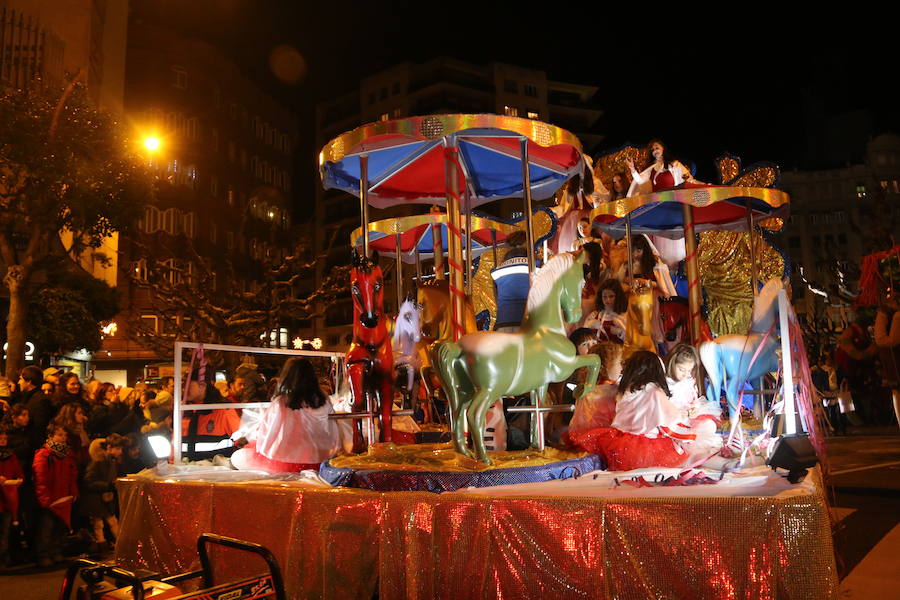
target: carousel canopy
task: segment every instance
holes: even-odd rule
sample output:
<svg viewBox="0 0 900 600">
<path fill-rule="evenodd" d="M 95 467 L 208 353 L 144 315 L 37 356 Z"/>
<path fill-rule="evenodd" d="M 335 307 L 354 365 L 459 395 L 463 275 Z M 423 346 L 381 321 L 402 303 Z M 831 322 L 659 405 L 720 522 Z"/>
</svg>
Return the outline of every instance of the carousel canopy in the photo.
<svg viewBox="0 0 900 600">
<path fill-rule="evenodd" d="M 337 188 L 358 196 L 360 188 L 360 156 L 368 156 L 367 175 L 370 205 L 382 208 L 405 203 L 445 204 L 447 190 L 446 159 L 449 148 L 458 148 L 458 188 L 462 196 L 467 184 L 472 208 L 497 199 L 523 195 L 521 152 L 521 139 L 527 140 L 532 195 L 535 200 L 548 199 L 566 181 L 582 168 L 580 145 L 572 134 L 547 124 L 529 120 L 495 115 L 438 115 L 385 122 L 382 128 L 370 124 L 372 135 L 365 136 L 355 130 L 328 143 L 320 157 L 320 171 L 325 189 Z M 438 119 L 439 126 L 429 128 L 428 119 Z M 358 139 L 345 153 L 337 150 Z M 452 131 L 434 138 L 434 131 Z M 470 124 L 489 125 L 456 129 Z"/>
<path fill-rule="evenodd" d="M 752 212 L 754 224 L 771 217 L 785 218 L 788 213 L 789 196 L 778 189 L 751 187 L 703 186 L 642 195 L 602 204 L 592 212 L 592 218 L 600 223 L 599 228 L 615 238 L 624 237 L 626 230 L 626 214 L 630 218 L 632 233 L 637 234 L 652 234 L 676 239 L 684 237 L 684 219 L 682 205 L 687 204 L 694 206 L 694 231 L 721 230 L 746 231 L 748 206 Z"/>
<path fill-rule="evenodd" d="M 416 262 L 416 249 L 421 260 L 432 259 L 434 250 L 433 225 L 440 227 L 442 252 L 446 255 L 448 251 L 447 213 L 431 213 L 427 214 L 383 220 L 369 223 L 369 244 L 371 249 L 376 250 L 383 257 L 396 257 L 397 233 L 400 237 L 400 250 L 402 261 L 412 264 Z M 494 236 L 498 245 L 504 244 L 508 235 L 520 229 L 521 218 L 517 221 L 507 221 L 473 215 L 471 219 L 472 227 L 472 256 L 476 257 L 493 247 Z M 537 218 L 535 224 L 535 246 L 555 235 L 556 230 L 556 217 L 548 208 L 540 207 L 535 209 L 536 217 L 542 213 L 544 218 Z M 361 248 L 363 244 L 361 226 L 351 233 L 351 246 Z"/>
</svg>

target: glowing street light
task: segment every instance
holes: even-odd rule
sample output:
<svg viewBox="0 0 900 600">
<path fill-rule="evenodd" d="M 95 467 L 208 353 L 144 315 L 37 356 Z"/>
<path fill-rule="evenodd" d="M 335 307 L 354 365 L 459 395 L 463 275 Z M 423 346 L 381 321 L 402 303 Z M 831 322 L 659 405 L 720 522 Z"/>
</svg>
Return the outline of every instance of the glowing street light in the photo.
<svg viewBox="0 0 900 600">
<path fill-rule="evenodd" d="M 152 152 L 157 151 L 161 146 L 161 142 L 159 138 L 154 136 L 150 136 L 145 138 L 143 143 L 146 149 Z"/>
</svg>

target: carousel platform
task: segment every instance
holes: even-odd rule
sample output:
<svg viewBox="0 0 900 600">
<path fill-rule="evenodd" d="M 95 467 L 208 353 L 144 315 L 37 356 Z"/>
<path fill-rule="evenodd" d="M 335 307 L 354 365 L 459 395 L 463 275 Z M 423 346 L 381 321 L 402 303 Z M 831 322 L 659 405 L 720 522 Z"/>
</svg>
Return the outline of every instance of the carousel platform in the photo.
<svg viewBox="0 0 900 600">
<path fill-rule="evenodd" d="M 494 465 L 488 466 L 454 452 L 450 443 L 405 445 L 374 444 L 367 454 L 337 457 L 322 464 L 319 475 L 331 485 L 382 491 L 425 491 L 439 493 L 467 488 L 476 488 L 524 483 L 532 483 L 577 477 L 603 468 L 602 462 L 598 456 L 581 452 L 569 452 L 548 448 L 541 452 L 533 450 L 491 453 Z"/>
<path fill-rule="evenodd" d="M 836 598 L 838 586 L 827 504 L 820 474 L 815 468 L 803 483 L 791 484 L 762 466 L 727 475 L 716 484 L 681 487 L 637 487 L 621 483 L 639 474 L 647 481 L 676 472 L 671 469 L 624 473 L 596 472 L 562 480 L 468 489 L 445 493 L 389 492 L 334 487 L 309 473 L 278 478 L 259 473 L 182 467 L 164 474 L 151 472 L 119 480 L 122 526 L 115 553 L 123 565 L 174 573 L 196 568 L 195 540 L 200 532 L 212 532 L 260 543 L 273 550 L 282 568 L 290 598 L 349 598 L 416 599 L 513 598 Z M 219 556 L 213 561 L 232 576 L 251 575 L 261 567 L 236 554 Z"/>
</svg>

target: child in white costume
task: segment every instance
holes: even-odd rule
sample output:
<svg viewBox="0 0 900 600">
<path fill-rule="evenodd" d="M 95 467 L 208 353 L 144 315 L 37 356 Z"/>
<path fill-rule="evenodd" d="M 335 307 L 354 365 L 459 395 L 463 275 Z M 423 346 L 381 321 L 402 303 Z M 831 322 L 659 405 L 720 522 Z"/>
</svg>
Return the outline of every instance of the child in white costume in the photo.
<svg viewBox="0 0 900 600">
<path fill-rule="evenodd" d="M 687 344 L 679 344 L 670 351 L 666 373 L 671 402 L 681 411 L 682 417 L 681 423 L 687 426 L 687 438 L 682 442 L 686 449 L 699 458 L 708 457 L 718 452 L 723 444 L 721 436 L 716 433 L 721 420 L 721 408 L 717 402 L 708 402 L 705 397 L 698 394 L 697 388 L 696 373 L 699 362 L 696 350 Z"/>
</svg>

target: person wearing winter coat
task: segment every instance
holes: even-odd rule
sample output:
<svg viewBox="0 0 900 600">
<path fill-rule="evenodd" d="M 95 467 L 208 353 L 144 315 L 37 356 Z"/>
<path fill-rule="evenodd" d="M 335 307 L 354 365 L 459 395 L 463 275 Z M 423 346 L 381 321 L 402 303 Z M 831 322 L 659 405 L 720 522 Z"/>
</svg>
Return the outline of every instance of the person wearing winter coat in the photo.
<svg viewBox="0 0 900 600">
<path fill-rule="evenodd" d="M 10 527 L 18 522 L 18 489 L 25 478 L 20 464 L 16 456 L 8 446 L 7 426 L 0 424 L 0 570 L 5 569 L 9 564 L 9 549 Z"/>
<path fill-rule="evenodd" d="M 44 446 L 35 453 L 33 464 L 33 470 L 35 490 L 40 509 L 36 526 L 35 551 L 39 567 L 45 568 L 63 560 L 62 551 L 62 539 L 71 527 L 71 511 L 74 500 L 78 497 L 78 469 L 76 461 L 67 444 L 68 434 L 63 426 L 51 424 L 48 428 L 48 437 Z"/>
<path fill-rule="evenodd" d="M 105 528 L 108 526 L 113 538 L 118 537 L 118 523 L 116 514 L 115 489 L 114 483 L 118 475 L 119 464 L 128 441 L 126 437 L 116 434 L 111 434 L 104 439 L 96 439 L 91 442 L 89 449 L 91 459 L 84 476 L 81 487 L 82 492 L 80 506 L 81 513 L 90 520 L 93 537 L 101 554 L 111 549 L 105 534 Z"/>
</svg>

